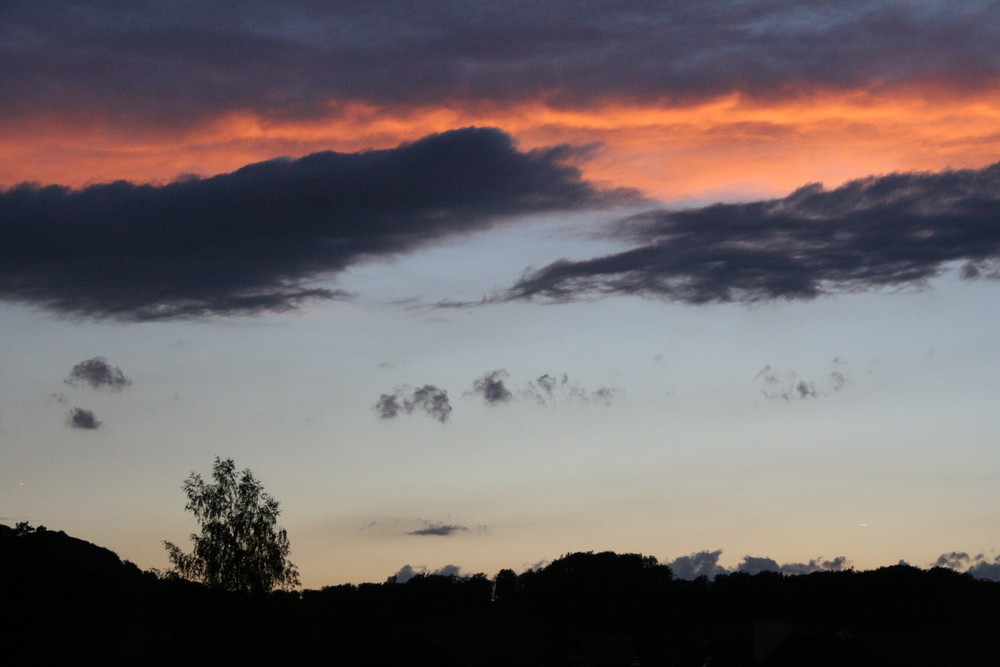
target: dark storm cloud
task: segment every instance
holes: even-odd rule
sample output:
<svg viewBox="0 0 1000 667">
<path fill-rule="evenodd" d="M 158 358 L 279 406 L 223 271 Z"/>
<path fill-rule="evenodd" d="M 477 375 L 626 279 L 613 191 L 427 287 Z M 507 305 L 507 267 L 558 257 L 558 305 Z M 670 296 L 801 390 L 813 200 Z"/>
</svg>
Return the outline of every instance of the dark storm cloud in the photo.
<svg viewBox="0 0 1000 667">
<path fill-rule="evenodd" d="M 505 384 L 505 380 L 509 375 L 506 370 L 498 369 L 484 374 L 474 381 L 472 390 L 465 393 L 468 395 L 479 395 L 487 405 L 491 405 L 509 402 L 514 396 Z"/>
<path fill-rule="evenodd" d="M 559 302 L 599 295 L 635 295 L 693 304 L 720 302 L 754 302 L 777 299 L 811 299 L 828 294 L 923 286 L 953 263 L 964 262 L 963 278 L 1000 278 L 1000 167 L 999 163 L 980 170 L 951 170 L 938 173 L 901 173 L 855 180 L 830 191 L 816 184 L 803 187 L 784 198 L 743 204 L 722 204 L 682 211 L 652 211 L 619 222 L 612 233 L 639 246 L 624 252 L 583 261 L 559 260 L 540 269 L 528 271 L 512 288 L 491 298 L 490 302 L 533 299 Z"/>
<path fill-rule="evenodd" d="M 86 385 L 96 389 L 106 389 L 114 391 L 119 391 L 132 384 L 132 380 L 126 376 L 120 368 L 111 366 L 104 357 L 95 357 L 79 363 L 73 367 L 64 382 L 75 386 Z"/>
<path fill-rule="evenodd" d="M 448 99 L 507 100 L 543 95 L 560 104 L 600 99 L 690 100 L 737 90 L 753 96 L 794 95 L 811 86 L 873 88 L 930 80 L 945 88 L 974 88 L 995 83 L 1000 71 L 1000 26 L 991 0 L 900 2 L 895 0 L 767 1 L 718 0 L 699 3 L 667 3 L 656 0 L 611 3 L 602 1 L 470 3 L 458 0 L 423 3 L 286 1 L 279 4 L 259 1 L 170 4 L 144 2 L 31 0 L 0 3 L 0 115 L 7 118 L 69 117 L 87 120 L 100 117 L 133 124 L 186 125 L 227 112 L 248 110 L 268 117 L 294 118 L 329 113 L 329 100 L 359 99 L 388 104 L 433 104 Z"/>
<path fill-rule="evenodd" d="M 157 186 L 119 182 L 72 190 L 58 186 L 23 185 L 0 192 L 0 298 L 44 306 L 64 313 L 129 320 L 150 320 L 290 309 L 307 298 L 344 298 L 344 293 L 315 286 L 312 280 L 366 259 L 406 252 L 444 236 L 487 228 L 499 220 L 533 212 L 571 209 L 620 201 L 631 196 L 628 192 L 599 193 L 581 179 L 579 171 L 557 162 L 571 148 L 559 147 L 520 153 L 509 135 L 490 128 L 469 128 L 437 134 L 393 149 L 349 154 L 322 151 L 296 160 L 281 158 L 247 166 L 233 173 Z"/>
<path fill-rule="evenodd" d="M 95 415 L 92 411 L 77 407 L 73 407 L 69 412 L 67 416 L 66 425 L 72 428 L 91 430 L 99 428 L 102 423 L 96 419 Z"/>
<path fill-rule="evenodd" d="M 422 536 L 449 536 L 459 532 L 464 532 L 470 530 L 464 526 L 438 523 L 427 523 L 424 528 L 408 532 L 407 535 Z"/>
<path fill-rule="evenodd" d="M 400 413 L 411 414 L 416 411 L 421 411 L 443 423 L 449 418 L 452 408 L 447 392 L 433 385 L 425 385 L 416 389 L 406 386 L 398 388 L 391 394 L 381 394 L 373 408 L 379 418 L 385 420 L 397 417 Z"/>
</svg>

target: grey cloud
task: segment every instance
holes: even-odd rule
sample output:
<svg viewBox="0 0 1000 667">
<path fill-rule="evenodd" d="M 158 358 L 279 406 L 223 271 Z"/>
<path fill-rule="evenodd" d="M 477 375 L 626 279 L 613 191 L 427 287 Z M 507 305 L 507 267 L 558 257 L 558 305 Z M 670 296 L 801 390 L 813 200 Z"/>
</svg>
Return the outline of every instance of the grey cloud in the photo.
<svg viewBox="0 0 1000 667">
<path fill-rule="evenodd" d="M 92 411 L 77 407 L 73 407 L 67 415 L 66 425 L 73 428 L 88 430 L 98 429 L 103 424 L 95 416 Z"/>
<path fill-rule="evenodd" d="M 462 567 L 453 564 L 449 564 L 438 569 L 433 572 L 434 575 L 450 577 L 457 577 L 461 576 Z"/>
<path fill-rule="evenodd" d="M 849 383 L 847 362 L 837 356 L 831 363 L 836 370 L 832 370 L 819 382 L 800 379 L 796 371 L 781 372 L 769 365 L 764 366 L 754 378 L 763 383 L 762 394 L 769 399 L 781 399 L 786 400 L 814 398 L 829 396 L 840 391 Z"/>
<path fill-rule="evenodd" d="M 380 419 L 391 419 L 397 417 L 403 408 L 400 402 L 399 395 L 401 390 L 397 390 L 396 394 L 381 394 L 377 402 L 373 407 Z"/>
<path fill-rule="evenodd" d="M 487 405 L 491 405 L 508 402 L 513 399 L 513 395 L 505 384 L 505 380 L 509 375 L 506 370 L 498 369 L 484 374 L 474 381 L 472 390 L 465 393 L 468 395 L 479 395 Z"/>
<path fill-rule="evenodd" d="M 691 580 L 704 576 L 711 579 L 720 574 L 724 574 L 730 571 L 718 564 L 718 560 L 722 553 L 722 549 L 714 551 L 703 551 L 679 557 L 668 564 L 674 576 L 680 579 Z"/>
<path fill-rule="evenodd" d="M 406 564 L 398 571 L 392 577 L 395 583 L 405 583 L 414 577 L 422 574 L 426 574 L 427 570 L 423 567 L 414 568 L 412 565 Z"/>
<path fill-rule="evenodd" d="M 26 184 L 0 191 L 0 299 L 29 303 L 72 315 L 137 321 L 256 313 L 292 309 L 307 299 L 346 299 L 349 294 L 317 285 L 319 281 L 367 259 L 401 254 L 444 237 L 482 229 L 523 214 L 621 203 L 635 196 L 629 191 L 600 192 L 581 179 L 579 170 L 559 163 L 568 149 L 561 147 L 520 152 L 509 135 L 491 128 L 469 128 L 440 133 L 391 149 L 349 154 L 322 151 L 297 159 L 280 158 L 246 166 L 232 173 L 162 185 L 135 185 L 123 181 L 74 189 Z"/>
<path fill-rule="evenodd" d="M 932 565 L 936 567 L 945 567 L 953 569 L 963 569 L 968 566 L 970 558 L 968 554 L 964 552 L 953 552 L 942 554 Z"/>
<path fill-rule="evenodd" d="M 589 391 L 577 382 L 570 380 L 567 372 L 555 375 L 544 374 L 524 384 L 518 392 L 520 398 L 534 401 L 540 405 L 546 406 L 562 400 L 588 402 L 599 402 L 609 406 L 619 390 L 610 386 L 600 386 L 597 390 Z"/>
<path fill-rule="evenodd" d="M 458 525 L 446 524 L 431 522 L 427 522 L 424 528 L 408 532 L 407 535 L 422 536 L 449 536 L 459 532 L 464 532 L 469 530 L 467 527 Z"/>
<path fill-rule="evenodd" d="M 967 552 L 952 552 L 943 554 L 932 564 L 936 567 L 945 567 L 969 574 L 976 578 L 1000 582 L 1000 556 L 995 557 L 991 562 L 984 554 L 978 554 L 972 558 Z"/>
<path fill-rule="evenodd" d="M 922 287 L 956 263 L 964 263 L 963 277 L 1000 278 L 1000 230 L 995 213 L 1000 207 L 1000 163 L 978 170 L 950 170 L 937 173 L 901 173 L 857 179 L 830 191 L 817 184 L 802 187 L 785 198 L 741 204 L 721 204 L 681 211 L 652 211 L 618 222 L 609 233 L 639 245 L 627 251 L 583 261 L 559 260 L 537 270 L 528 270 L 514 286 L 487 299 L 491 302 L 531 299 L 559 302 L 594 296 L 634 295 L 692 304 L 735 302 L 749 303 L 777 299 L 806 300 L 829 294 Z"/>
<path fill-rule="evenodd" d="M 447 392 L 433 385 L 425 385 L 415 389 L 408 386 L 397 388 L 393 394 L 381 394 L 373 408 L 379 418 L 385 420 L 397 417 L 400 413 L 411 414 L 418 410 L 423 412 L 443 423 L 449 418 L 452 408 Z"/>
<path fill-rule="evenodd" d="M 787 563 L 779 565 L 777 561 L 768 557 L 757 557 L 746 555 L 735 571 L 756 574 L 762 572 L 779 572 L 786 575 L 800 575 L 823 571 L 840 571 L 851 566 L 850 561 L 842 555 L 832 559 L 815 558 L 805 563 Z M 669 564 L 675 577 L 690 580 L 702 576 L 710 578 L 723 574 L 728 574 L 734 571 L 717 563 L 723 550 L 710 551 L 706 550 L 677 558 Z"/>
<path fill-rule="evenodd" d="M 752 575 L 764 572 L 779 572 L 781 567 L 774 559 L 763 557 L 754 557 L 747 555 L 741 563 L 737 566 L 737 571 L 747 573 Z"/>
<path fill-rule="evenodd" d="M 966 570 L 967 573 L 979 579 L 984 579 L 992 581 L 1000 582 L 1000 557 L 998 557 L 991 562 L 986 560 L 983 556 L 979 556 L 975 562 Z"/>
<path fill-rule="evenodd" d="M 812 559 L 806 563 L 788 563 L 781 565 L 780 570 L 781 574 L 797 575 L 808 574 L 821 571 L 840 571 L 851 566 L 850 560 L 843 556 L 839 556 L 829 560 L 825 560 L 821 558 Z"/>
<path fill-rule="evenodd" d="M 87 385 L 96 389 L 106 389 L 114 391 L 119 391 L 132 384 L 132 380 L 126 376 L 120 368 L 111 366 L 104 357 L 95 357 L 79 363 L 73 367 L 64 382 L 73 386 Z"/>
<path fill-rule="evenodd" d="M 413 566 L 406 564 L 390 578 L 396 583 L 400 584 L 405 583 L 415 577 L 430 574 L 439 576 L 454 577 L 461 577 L 462 567 L 452 564 L 446 565 L 436 570 L 430 571 L 426 566 Z"/>
<path fill-rule="evenodd" d="M 110 124 L 188 126 L 233 111 L 252 111 L 268 119 L 315 117 L 330 111 L 331 100 L 362 100 L 386 104 L 434 104 L 443 99 L 512 100 L 541 96 L 555 105 L 598 100 L 692 101 L 735 91 L 756 98 L 800 93 L 803 89 L 878 88 L 930 80 L 942 88 L 973 90 L 994 85 L 1000 75 L 1000 54 L 984 45 L 1000 43 L 1000 29 L 991 0 L 964 0 L 959 7 L 943 0 L 904 4 L 893 0 L 845 0 L 838 3 L 722 0 L 705 3 L 667 3 L 651 0 L 623 3 L 582 0 L 571 3 L 437 1 L 432 3 L 337 3 L 336 10 L 312 1 L 189 3 L 179 7 L 97 0 L 84 4 L 39 0 L 0 4 L 0 44 L 4 66 L 0 71 L 0 117 L 31 118 L 44 108 L 47 117 L 80 119 L 107 118 Z"/>
</svg>

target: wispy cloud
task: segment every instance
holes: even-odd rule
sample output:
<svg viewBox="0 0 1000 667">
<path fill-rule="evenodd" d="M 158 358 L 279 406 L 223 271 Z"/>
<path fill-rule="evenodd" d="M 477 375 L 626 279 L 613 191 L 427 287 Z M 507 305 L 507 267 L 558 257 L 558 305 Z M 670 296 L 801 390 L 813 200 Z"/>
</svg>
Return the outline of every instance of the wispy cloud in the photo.
<svg viewBox="0 0 1000 667">
<path fill-rule="evenodd" d="M 764 366 L 754 378 L 764 385 L 760 392 L 767 398 L 788 400 L 815 398 L 829 396 L 842 390 L 849 383 L 848 366 L 845 360 L 838 357 L 831 362 L 833 369 L 827 373 L 819 380 L 806 380 L 801 378 L 796 371 L 781 372 L 769 365 Z"/>
<path fill-rule="evenodd" d="M 936 173 L 900 173 L 854 180 L 831 191 L 815 184 L 803 187 L 784 198 L 741 204 L 722 204 L 681 211 L 651 211 L 620 222 L 609 233 L 639 245 L 623 252 L 582 261 L 559 260 L 537 270 L 528 270 L 513 287 L 492 297 L 487 301 L 537 300 L 558 302 L 596 296 L 634 295 L 692 304 L 720 302 L 755 302 L 778 299 L 811 299 L 827 294 L 920 287 L 955 263 L 962 263 L 960 274 L 964 279 L 1000 278 L 1000 225 L 996 225 L 996 212 L 1000 204 L 1000 167 L 999 163 L 983 169 L 947 171 Z"/>
<path fill-rule="evenodd" d="M 474 381 L 472 389 L 465 392 L 465 396 L 480 396 L 487 405 L 497 405 L 511 402 L 516 399 L 530 400 L 542 406 L 551 405 L 559 400 L 589 402 L 599 402 L 609 406 L 618 391 L 616 387 L 602 386 L 591 392 L 578 383 L 570 380 L 567 373 L 553 375 L 544 374 L 517 387 L 511 387 L 508 383 L 510 375 L 505 369 L 498 369 L 485 373 Z"/>
<path fill-rule="evenodd" d="M 452 524 L 446 524 L 434 522 L 425 522 L 424 528 L 411 531 L 407 533 L 408 535 L 419 536 L 450 536 L 456 533 L 462 532 L 466 532 L 470 529 L 464 526 Z"/>
</svg>

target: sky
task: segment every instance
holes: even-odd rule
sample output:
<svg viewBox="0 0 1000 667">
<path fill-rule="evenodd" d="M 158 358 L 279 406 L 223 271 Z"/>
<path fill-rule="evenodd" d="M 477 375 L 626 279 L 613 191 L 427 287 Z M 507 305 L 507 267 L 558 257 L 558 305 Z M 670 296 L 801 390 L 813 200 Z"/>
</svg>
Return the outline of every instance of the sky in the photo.
<svg viewBox="0 0 1000 667">
<path fill-rule="evenodd" d="M 109 548 L 143 568 L 168 568 L 163 539 L 182 545 L 196 526 L 180 486 L 192 471 L 207 477 L 217 455 L 251 470 L 278 502 L 304 587 L 384 580 L 397 574 L 523 571 L 575 551 L 641 552 L 671 565 L 679 576 L 771 568 L 783 571 L 937 564 L 1000 579 L 1000 309 L 1000 2 L 924 0 L 633 2 L 143 2 L 14 0 L 0 5 L 0 522 L 41 524 Z"/>
</svg>

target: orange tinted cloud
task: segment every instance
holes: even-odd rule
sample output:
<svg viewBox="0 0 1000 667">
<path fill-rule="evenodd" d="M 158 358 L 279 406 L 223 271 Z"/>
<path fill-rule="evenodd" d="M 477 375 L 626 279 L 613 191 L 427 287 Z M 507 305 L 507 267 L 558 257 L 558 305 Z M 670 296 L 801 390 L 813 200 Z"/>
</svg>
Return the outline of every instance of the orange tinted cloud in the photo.
<svg viewBox="0 0 1000 667">
<path fill-rule="evenodd" d="M 785 101 L 751 101 L 734 94 L 689 106 L 605 102 L 580 108 L 556 108 L 540 102 L 383 107 L 358 102 L 332 103 L 328 114 L 321 120 L 271 122 L 249 113 L 231 114 L 206 125 L 172 133 L 98 126 L 69 128 L 39 120 L 26 127 L 7 127 L 0 135 L 0 184 L 9 185 L 26 180 L 75 186 L 121 178 L 137 182 L 168 181 L 185 174 L 211 175 L 282 155 L 299 156 L 324 149 L 345 152 L 391 147 L 432 133 L 470 125 L 497 126 L 517 137 L 524 149 L 560 143 L 597 144 L 588 154 L 575 158 L 586 177 L 618 186 L 636 187 L 665 200 L 698 203 L 710 200 L 782 195 L 808 182 L 821 181 L 832 187 L 851 178 L 886 172 L 984 166 L 1000 158 L 1000 91 L 988 91 L 977 96 L 944 98 L 918 91 L 873 94 L 841 91 L 815 94 Z"/>
</svg>

